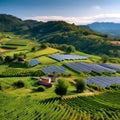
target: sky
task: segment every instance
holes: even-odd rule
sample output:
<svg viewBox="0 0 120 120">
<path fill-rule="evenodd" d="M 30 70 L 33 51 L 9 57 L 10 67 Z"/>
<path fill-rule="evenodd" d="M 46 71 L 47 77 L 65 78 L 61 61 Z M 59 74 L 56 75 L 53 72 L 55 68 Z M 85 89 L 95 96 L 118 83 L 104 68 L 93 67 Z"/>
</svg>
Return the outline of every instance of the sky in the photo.
<svg viewBox="0 0 120 120">
<path fill-rule="evenodd" d="M 29 19 L 37 20 L 38 21 L 42 21 L 47 22 L 45 21 L 63 20 L 70 23 L 74 23 L 78 25 L 81 24 L 89 24 L 95 22 L 113 22 L 120 23 L 120 0 L 0 0 L 0 14 L 10 14 L 18 17 L 24 20 Z"/>
</svg>

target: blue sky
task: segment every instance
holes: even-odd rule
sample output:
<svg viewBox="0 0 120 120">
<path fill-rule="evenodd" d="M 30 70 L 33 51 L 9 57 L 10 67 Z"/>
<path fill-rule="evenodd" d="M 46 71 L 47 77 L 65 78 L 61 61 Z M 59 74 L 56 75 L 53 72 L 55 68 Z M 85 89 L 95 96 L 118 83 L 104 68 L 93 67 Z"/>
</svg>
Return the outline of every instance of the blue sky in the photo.
<svg viewBox="0 0 120 120">
<path fill-rule="evenodd" d="M 32 19 L 40 21 L 57 20 L 64 20 L 71 23 L 80 24 L 87 24 L 93 22 L 97 22 L 95 21 L 101 22 L 105 21 L 106 22 L 120 22 L 120 9 L 119 4 L 120 6 L 120 0 L 0 0 L 0 13 L 2 13 L 11 14 L 23 19 Z"/>
</svg>

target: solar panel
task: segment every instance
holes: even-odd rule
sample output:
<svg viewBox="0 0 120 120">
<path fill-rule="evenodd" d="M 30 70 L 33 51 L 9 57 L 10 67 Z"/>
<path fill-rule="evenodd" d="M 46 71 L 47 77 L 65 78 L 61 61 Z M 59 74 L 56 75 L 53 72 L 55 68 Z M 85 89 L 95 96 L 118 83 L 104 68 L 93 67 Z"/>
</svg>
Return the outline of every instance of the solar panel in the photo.
<svg viewBox="0 0 120 120">
<path fill-rule="evenodd" d="M 100 65 L 114 70 L 119 71 L 120 71 L 120 66 L 112 64 L 100 64 Z"/>
<path fill-rule="evenodd" d="M 88 59 L 88 56 L 82 56 L 76 55 L 64 54 L 66 55 L 62 54 L 54 54 L 50 56 L 50 57 L 59 61 L 68 60 L 81 60 Z"/>
<path fill-rule="evenodd" d="M 120 77 L 108 77 L 98 76 L 96 77 L 89 78 L 87 79 L 87 83 L 88 85 L 95 84 L 96 84 L 102 87 L 112 86 L 110 85 L 115 84 L 119 84 L 120 86 Z"/>
<path fill-rule="evenodd" d="M 33 59 L 29 61 L 31 67 L 38 65 L 40 63 L 37 59 Z"/>
<path fill-rule="evenodd" d="M 108 68 L 95 64 L 91 64 L 80 62 L 73 62 L 69 63 L 65 63 L 63 64 L 70 68 L 78 72 L 83 72 L 92 73 L 90 72 L 95 71 L 99 73 L 106 72 L 113 73 L 117 72 L 115 70 Z"/>
<path fill-rule="evenodd" d="M 66 69 L 64 67 L 60 66 L 50 65 L 52 66 L 42 67 L 42 71 L 46 74 L 53 74 L 54 72 L 58 74 L 65 74 L 66 73 Z"/>
</svg>

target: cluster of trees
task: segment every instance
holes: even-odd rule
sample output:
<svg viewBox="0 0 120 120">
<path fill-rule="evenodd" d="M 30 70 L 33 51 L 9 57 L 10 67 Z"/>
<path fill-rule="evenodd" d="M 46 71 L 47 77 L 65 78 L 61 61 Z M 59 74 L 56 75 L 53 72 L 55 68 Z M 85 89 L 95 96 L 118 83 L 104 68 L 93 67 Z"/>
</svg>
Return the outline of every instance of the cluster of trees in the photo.
<svg viewBox="0 0 120 120">
<path fill-rule="evenodd" d="M 79 51 L 85 52 L 91 54 L 96 54 L 98 55 L 105 54 L 109 56 L 117 57 L 120 56 L 120 46 L 116 46 L 111 44 L 109 40 L 106 38 L 93 38 L 85 37 L 80 34 L 74 33 L 75 34 L 71 33 L 73 34 L 69 33 L 66 33 L 66 35 L 58 35 L 48 38 L 49 40 L 46 39 L 45 43 L 46 42 L 60 44 L 65 44 L 72 45 Z M 42 41 L 41 39 L 40 41 Z"/>
<path fill-rule="evenodd" d="M 59 49 L 67 53 L 75 52 L 76 50 L 74 46 L 65 44 L 59 44 L 45 43 L 41 43 L 41 46 L 39 46 L 43 49 L 48 48 L 46 47 L 50 47 L 54 48 Z"/>
<path fill-rule="evenodd" d="M 18 53 L 20 54 L 14 54 L 13 56 L 13 60 L 24 61 L 25 57 L 26 59 L 26 54 L 22 53 Z"/>
<path fill-rule="evenodd" d="M 13 57 L 9 56 L 4 56 L 6 57 L 0 56 L 0 64 L 4 63 L 8 63 L 15 60 L 20 61 L 24 61 L 24 60 L 26 57 L 27 56 L 23 53 L 17 53 L 19 54 L 14 54 Z"/>
<path fill-rule="evenodd" d="M 12 85 L 16 88 L 21 88 L 25 86 L 25 83 L 23 81 L 19 80 L 17 81 L 15 81 Z"/>
<path fill-rule="evenodd" d="M 68 90 L 69 84 L 69 82 L 65 80 L 61 79 L 60 79 L 58 80 L 57 81 L 57 82 L 55 86 L 55 93 L 61 97 L 62 100 L 63 95 L 66 95 Z M 85 81 L 82 79 L 78 79 L 74 81 L 76 81 L 75 88 L 76 86 L 76 92 L 80 93 L 84 91 L 86 87 Z"/>
</svg>

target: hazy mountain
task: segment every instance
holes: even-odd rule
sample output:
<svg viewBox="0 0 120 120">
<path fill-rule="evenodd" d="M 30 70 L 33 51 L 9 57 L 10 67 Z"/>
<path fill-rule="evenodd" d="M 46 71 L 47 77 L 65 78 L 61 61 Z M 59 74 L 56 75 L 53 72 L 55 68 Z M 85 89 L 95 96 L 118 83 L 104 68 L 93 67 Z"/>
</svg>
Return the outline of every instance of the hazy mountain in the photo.
<svg viewBox="0 0 120 120">
<path fill-rule="evenodd" d="M 101 33 L 110 35 L 114 37 L 120 37 L 120 23 L 104 22 L 98 23 L 100 22 L 96 22 L 88 25 L 91 29 L 92 29 Z"/>
</svg>

